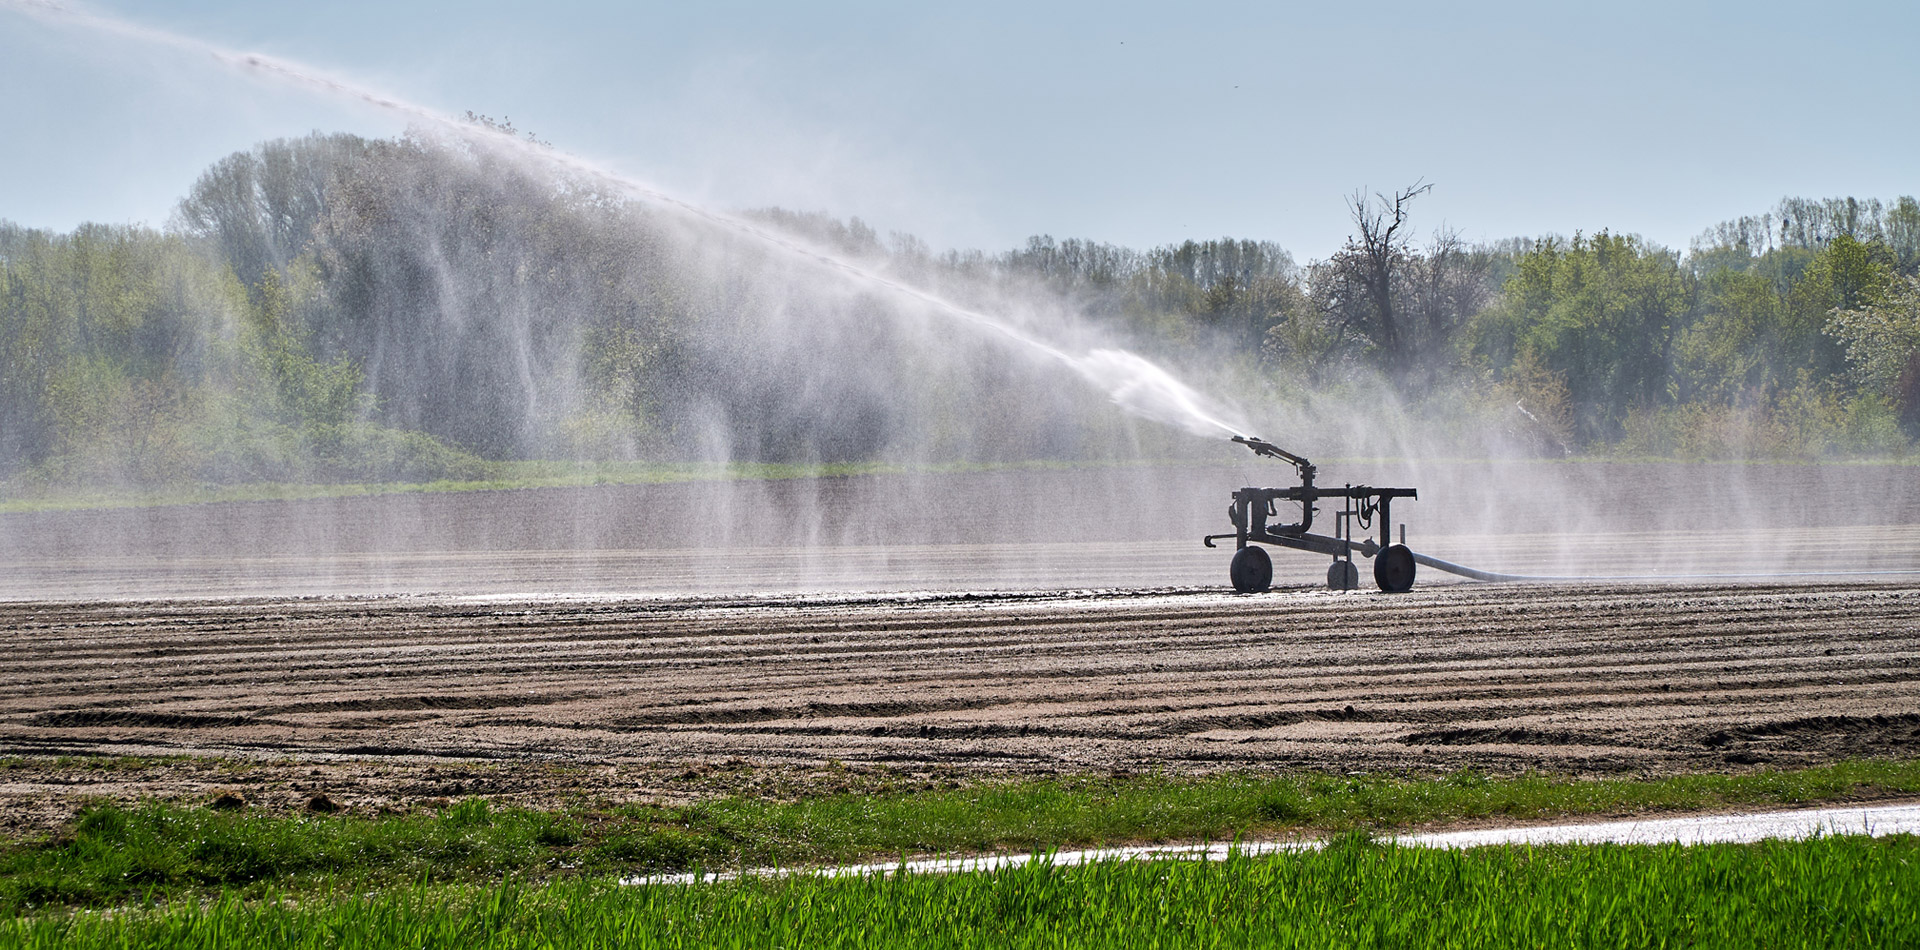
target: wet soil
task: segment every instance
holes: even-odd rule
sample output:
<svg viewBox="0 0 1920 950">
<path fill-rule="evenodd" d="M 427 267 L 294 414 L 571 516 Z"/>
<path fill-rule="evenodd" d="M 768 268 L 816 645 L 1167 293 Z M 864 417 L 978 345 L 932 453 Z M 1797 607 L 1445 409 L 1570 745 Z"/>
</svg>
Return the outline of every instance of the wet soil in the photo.
<svg viewBox="0 0 1920 950">
<path fill-rule="evenodd" d="M 1448 586 L 1395 595 L 1300 588 L 1249 596 L 1190 589 L 646 599 L 386 597 L 0 603 L 0 755 L 0 822 L 14 832 L 57 823 L 88 797 L 206 799 L 226 791 L 271 808 L 301 808 L 317 794 L 348 809 L 377 812 L 477 794 L 515 803 L 669 801 L 732 791 L 779 795 L 948 785 L 980 776 L 1287 769 L 1430 772 L 1458 769 L 1646 774 L 1804 765 L 1862 756 L 1910 758 L 1920 751 L 1920 583 Z"/>
<path fill-rule="evenodd" d="M 594 593 L 614 596 L 942 590 L 1045 590 L 1221 585 L 1229 552 L 1200 545 L 1202 535 L 1231 531 L 1226 511 L 1234 488 L 1292 483 L 1292 469 L 1250 457 L 1239 463 L 1198 463 L 416 494 L 0 514 L 0 601 L 309 595 Z M 1920 467 L 1894 464 L 1847 465 L 1342 461 L 1323 464 L 1319 483 L 1414 487 L 1420 498 L 1395 502 L 1390 518 L 1353 526 L 1361 536 L 1406 530 L 1414 550 L 1486 570 L 1523 574 L 1652 575 L 1920 569 Z M 1275 563 L 1283 583 L 1324 579 L 1327 563 L 1320 556 L 1278 550 Z M 1322 503 L 1313 530 L 1330 534 L 1337 526 L 1337 504 Z M 1284 504 L 1275 517 L 1292 523 L 1300 512 Z M 1420 584 L 1446 581 L 1428 571 Z"/>
</svg>

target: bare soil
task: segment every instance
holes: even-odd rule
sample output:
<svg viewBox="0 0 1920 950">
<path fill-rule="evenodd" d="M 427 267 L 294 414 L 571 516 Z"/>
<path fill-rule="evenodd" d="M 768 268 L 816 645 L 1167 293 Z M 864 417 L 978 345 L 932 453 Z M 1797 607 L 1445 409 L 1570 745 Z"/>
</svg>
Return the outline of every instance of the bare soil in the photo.
<svg viewBox="0 0 1920 950">
<path fill-rule="evenodd" d="M 1247 597 L 1199 589 L 638 599 L 398 597 L 0 603 L 0 811 L 5 834 L 51 828 L 92 797 L 206 799 L 226 791 L 269 808 L 300 808 L 316 794 L 356 811 L 403 809 L 474 794 L 514 803 L 669 801 L 722 792 L 793 793 L 949 785 L 987 775 L 1269 769 L 1430 772 L 1458 769 L 1646 774 L 1803 765 L 1863 756 L 1914 757 L 1920 745 L 1920 583 L 1425 586 L 1403 595 L 1296 588 Z"/>
<path fill-rule="evenodd" d="M 1200 546 L 1200 534 L 1223 531 L 1232 488 L 1288 481 L 1291 470 L 1249 458 L 1237 462 L 413 495 L 0 514 L 0 834 L 52 829 L 90 798 L 208 800 L 230 793 L 264 808 L 302 808 L 316 796 L 363 813 L 478 795 L 525 805 L 670 801 L 735 792 L 775 795 L 953 785 L 992 776 L 1283 769 L 1651 774 L 1800 765 L 1860 756 L 1915 756 L 1920 733 L 1920 480 L 1911 466 L 1472 462 L 1327 464 L 1321 481 L 1418 487 L 1421 499 L 1394 506 L 1416 550 L 1487 569 L 1531 574 L 1648 575 L 1682 584 L 1464 585 L 1427 571 L 1409 595 L 1317 590 L 1325 558 L 1276 551 L 1277 592 L 1241 598 L 1225 592 L 1227 550 Z M 1748 583 L 1702 575 L 1768 571 L 1809 575 Z"/>
</svg>

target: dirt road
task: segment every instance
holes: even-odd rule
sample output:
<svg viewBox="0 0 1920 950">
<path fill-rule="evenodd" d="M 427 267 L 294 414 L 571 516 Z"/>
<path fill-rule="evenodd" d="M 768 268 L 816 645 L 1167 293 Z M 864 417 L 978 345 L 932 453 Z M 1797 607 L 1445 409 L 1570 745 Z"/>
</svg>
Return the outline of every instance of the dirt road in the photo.
<svg viewBox="0 0 1920 950">
<path fill-rule="evenodd" d="M 835 762 L 901 775 L 1266 767 L 1330 770 L 1544 769 L 1565 772 L 1663 772 L 1809 763 L 1854 756 L 1911 756 L 1920 745 L 1920 586 L 1909 584 L 1684 586 L 1443 586 L 1400 595 L 1296 589 L 1244 597 L 1203 590 L 702 600 L 299 599 L 148 603 L 0 604 L 8 662 L 0 672 L 0 753 L 208 754 L 266 761 L 255 780 L 286 798 L 340 779 L 328 762 L 351 760 L 356 781 L 392 769 L 378 794 L 399 799 L 481 790 L 536 794 L 555 783 L 628 795 L 732 760 L 805 772 Z M 139 776 L 59 777 L 22 766 L 0 776 L 0 801 L 138 789 Z M 220 773 L 149 778 L 210 788 L 240 779 Z"/>
</svg>

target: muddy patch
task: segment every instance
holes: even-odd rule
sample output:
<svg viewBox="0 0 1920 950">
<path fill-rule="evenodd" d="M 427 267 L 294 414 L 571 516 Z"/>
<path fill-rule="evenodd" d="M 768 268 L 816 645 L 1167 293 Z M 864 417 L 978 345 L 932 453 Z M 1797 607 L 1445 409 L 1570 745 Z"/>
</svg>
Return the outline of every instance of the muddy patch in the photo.
<svg viewBox="0 0 1920 950">
<path fill-rule="evenodd" d="M 1700 745 L 1736 757 L 1745 756 L 1755 761 L 1764 761 L 1760 757 L 1782 752 L 1847 756 L 1890 756 L 1909 757 L 1920 753 L 1920 713 L 1860 716 L 1840 715 L 1805 717 L 1742 725 L 1710 732 L 1700 738 Z"/>
</svg>

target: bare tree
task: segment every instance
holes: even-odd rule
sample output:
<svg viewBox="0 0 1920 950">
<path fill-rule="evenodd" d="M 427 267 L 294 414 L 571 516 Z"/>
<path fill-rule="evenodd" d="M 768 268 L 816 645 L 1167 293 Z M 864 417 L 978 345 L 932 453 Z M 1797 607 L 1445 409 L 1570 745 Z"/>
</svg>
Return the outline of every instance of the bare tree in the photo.
<svg viewBox="0 0 1920 950">
<path fill-rule="evenodd" d="M 1444 227 L 1436 230 L 1424 254 L 1409 261 L 1409 304 L 1418 320 L 1421 338 L 1409 348 L 1425 383 L 1430 385 L 1444 369 L 1454 336 L 1465 321 L 1486 305 L 1491 294 L 1487 279 L 1490 263 L 1486 253 L 1467 248 L 1456 231 Z"/>
<path fill-rule="evenodd" d="M 1410 243 L 1405 231 L 1412 199 L 1431 190 L 1432 183 L 1417 182 L 1390 195 L 1375 193 L 1371 198 L 1359 191 L 1349 200 L 1350 212 L 1359 234 L 1350 238 L 1341 255 L 1341 268 L 1357 293 L 1359 307 L 1350 309 L 1346 316 L 1347 323 L 1364 320 L 1389 375 L 1399 379 L 1409 366 L 1412 349 L 1395 307 L 1396 280 L 1410 255 Z"/>
</svg>

